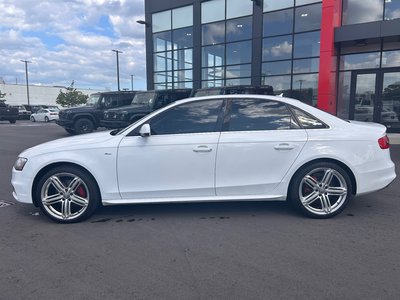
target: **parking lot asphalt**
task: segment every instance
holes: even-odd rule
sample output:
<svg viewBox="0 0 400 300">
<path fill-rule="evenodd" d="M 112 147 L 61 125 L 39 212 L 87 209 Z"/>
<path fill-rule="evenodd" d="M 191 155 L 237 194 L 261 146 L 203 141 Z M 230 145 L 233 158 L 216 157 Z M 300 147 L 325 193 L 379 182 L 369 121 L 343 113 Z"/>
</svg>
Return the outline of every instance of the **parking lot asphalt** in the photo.
<svg viewBox="0 0 400 300">
<path fill-rule="evenodd" d="M 135 205 L 102 208 L 86 222 L 68 225 L 52 223 L 31 205 L 15 203 L 11 195 L 11 168 L 20 151 L 42 142 L 68 136 L 64 130 L 55 124 L 20 122 L 15 125 L 0 122 L 0 202 L 0 276 L 0 299 L 400 299 L 400 259 L 400 178 L 385 190 L 353 199 L 343 213 L 333 219 L 323 220 L 309 219 L 295 213 L 283 202 L 253 202 Z M 391 154 L 399 175 L 400 145 L 391 145 Z"/>
</svg>

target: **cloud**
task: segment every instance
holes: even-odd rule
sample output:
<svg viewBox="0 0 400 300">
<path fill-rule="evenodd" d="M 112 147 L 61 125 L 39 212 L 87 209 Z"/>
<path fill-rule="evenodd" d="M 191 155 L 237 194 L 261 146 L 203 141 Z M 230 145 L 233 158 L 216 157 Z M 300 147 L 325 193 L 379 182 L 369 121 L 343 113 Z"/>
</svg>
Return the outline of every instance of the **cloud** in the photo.
<svg viewBox="0 0 400 300">
<path fill-rule="evenodd" d="M 33 62 L 28 65 L 29 71 L 29 79 L 32 84 L 53 85 L 69 85 L 71 81 L 75 79 L 75 86 L 85 88 L 89 87 L 99 89 L 109 87 L 116 90 L 116 57 L 112 49 L 117 49 L 123 52 L 119 55 L 121 88 L 130 88 L 130 74 L 135 75 L 134 87 L 145 89 L 145 53 L 144 26 L 136 23 L 136 20 L 144 18 L 144 0 L 71 0 L 67 1 L 1 0 L 0 6 L 0 76 L 8 83 L 23 82 L 25 74 L 24 64 L 19 60 L 26 59 Z"/>
</svg>

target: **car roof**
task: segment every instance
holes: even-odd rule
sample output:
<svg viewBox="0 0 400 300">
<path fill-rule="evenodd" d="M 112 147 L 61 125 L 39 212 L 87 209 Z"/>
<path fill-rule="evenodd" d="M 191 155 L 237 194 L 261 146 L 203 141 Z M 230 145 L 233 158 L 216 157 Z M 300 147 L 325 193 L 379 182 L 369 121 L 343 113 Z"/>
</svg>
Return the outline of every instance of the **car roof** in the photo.
<svg viewBox="0 0 400 300">
<path fill-rule="evenodd" d="M 302 103 L 302 102 L 296 99 L 289 98 L 285 97 L 269 95 L 251 94 L 231 94 L 227 95 L 215 95 L 205 96 L 186 98 L 181 100 L 175 101 L 178 103 L 190 102 L 196 100 L 201 100 L 222 99 L 236 99 L 236 98 L 240 99 L 247 98 L 268 100 L 272 100 L 284 102 L 290 104 L 299 105 L 297 104 Z"/>
</svg>

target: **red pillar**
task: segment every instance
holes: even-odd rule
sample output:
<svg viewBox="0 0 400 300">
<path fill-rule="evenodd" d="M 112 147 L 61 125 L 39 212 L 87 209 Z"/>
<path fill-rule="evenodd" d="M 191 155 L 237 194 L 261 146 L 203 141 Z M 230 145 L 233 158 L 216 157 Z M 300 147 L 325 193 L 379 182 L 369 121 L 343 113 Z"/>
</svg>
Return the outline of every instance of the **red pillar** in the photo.
<svg viewBox="0 0 400 300">
<path fill-rule="evenodd" d="M 334 44 L 334 28 L 341 25 L 342 0 L 323 0 L 322 5 L 321 33 L 320 42 L 320 55 L 319 72 L 318 95 L 318 100 L 317 104 L 318 108 L 333 114 L 336 114 L 337 93 L 336 82 L 337 75 L 336 64 L 336 52 Z"/>
</svg>

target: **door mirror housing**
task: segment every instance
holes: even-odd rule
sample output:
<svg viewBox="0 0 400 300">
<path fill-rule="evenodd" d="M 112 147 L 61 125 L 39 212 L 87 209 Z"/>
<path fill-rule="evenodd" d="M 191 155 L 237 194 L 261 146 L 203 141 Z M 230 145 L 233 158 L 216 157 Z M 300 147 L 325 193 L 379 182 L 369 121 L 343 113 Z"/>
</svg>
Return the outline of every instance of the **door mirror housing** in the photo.
<svg viewBox="0 0 400 300">
<path fill-rule="evenodd" d="M 151 136 L 151 129 L 149 124 L 143 124 L 141 127 L 139 132 L 140 136 L 145 137 Z"/>
</svg>

